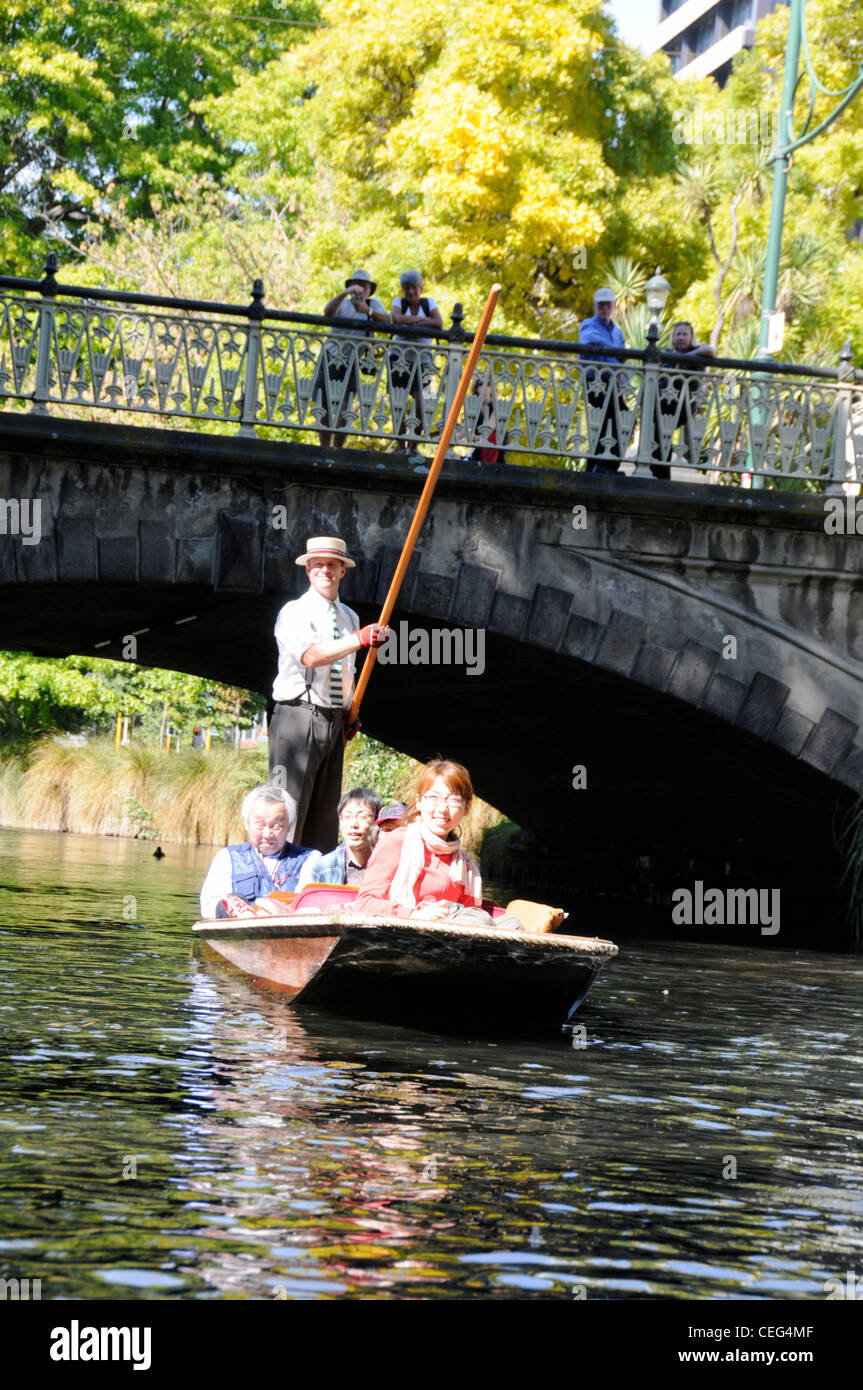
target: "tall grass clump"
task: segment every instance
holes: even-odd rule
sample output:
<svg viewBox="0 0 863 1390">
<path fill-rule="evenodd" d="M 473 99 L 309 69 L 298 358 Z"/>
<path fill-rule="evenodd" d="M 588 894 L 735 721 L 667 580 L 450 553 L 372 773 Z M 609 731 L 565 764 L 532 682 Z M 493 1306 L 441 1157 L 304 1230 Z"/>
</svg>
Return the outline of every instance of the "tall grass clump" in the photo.
<svg viewBox="0 0 863 1390">
<path fill-rule="evenodd" d="M 149 801 L 162 838 L 202 844 L 224 844 L 245 839 L 240 813 L 243 799 L 250 789 L 268 780 L 266 752 L 251 750 L 239 753 L 229 748 L 218 748 L 205 754 L 189 749 L 175 755 L 165 755 L 153 783 Z"/>
<path fill-rule="evenodd" d="M 47 736 L 23 748 L 5 749 L 0 756 L 0 825 L 212 845 L 243 841 L 245 834 L 241 819 L 241 805 L 248 790 L 269 780 L 265 748 L 241 751 L 217 745 L 207 753 L 189 748 L 167 754 L 155 744 L 131 743 L 118 749 L 110 738 L 78 744 Z M 386 802 L 409 801 L 421 764 L 361 734 L 346 749 L 343 790 L 362 785 L 376 789 Z M 464 823 L 463 844 L 477 855 L 485 830 L 501 821 L 500 813 L 476 798 Z"/>
</svg>

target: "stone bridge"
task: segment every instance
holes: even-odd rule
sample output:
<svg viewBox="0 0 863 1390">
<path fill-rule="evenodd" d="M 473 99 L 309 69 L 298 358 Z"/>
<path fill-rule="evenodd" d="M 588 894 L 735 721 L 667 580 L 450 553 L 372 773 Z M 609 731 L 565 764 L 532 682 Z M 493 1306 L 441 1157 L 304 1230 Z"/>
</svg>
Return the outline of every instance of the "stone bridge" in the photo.
<svg viewBox="0 0 863 1390">
<path fill-rule="evenodd" d="M 565 864 L 577 886 L 601 893 L 643 882 L 647 898 L 698 877 L 713 885 L 778 886 L 815 942 L 839 919 L 837 829 L 863 790 L 863 542 L 855 535 L 827 534 L 823 497 L 450 461 L 441 479 L 393 620 L 410 628 L 479 629 L 485 633 L 484 666 L 388 664 L 376 671 L 362 712 L 365 730 L 422 760 L 440 751 L 469 765 L 480 794 L 546 842 L 546 866 Z M 269 693 L 276 661 L 272 630 L 277 608 L 305 584 L 294 558 L 311 534 L 341 534 L 360 563 L 343 584 L 343 596 L 368 622 L 379 612 L 422 481 L 422 470 L 401 455 L 348 451 L 8 414 L 0 416 L 0 499 L 40 499 L 41 539 L 0 535 L 0 648 L 122 657 L 123 638 L 136 633 L 141 663 L 180 669 Z"/>
</svg>

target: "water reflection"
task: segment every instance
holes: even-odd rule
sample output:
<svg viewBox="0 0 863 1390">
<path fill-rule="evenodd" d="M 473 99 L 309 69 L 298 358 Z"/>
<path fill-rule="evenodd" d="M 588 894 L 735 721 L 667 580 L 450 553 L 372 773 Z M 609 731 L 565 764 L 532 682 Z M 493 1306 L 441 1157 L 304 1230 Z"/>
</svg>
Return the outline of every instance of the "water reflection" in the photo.
<svg viewBox="0 0 863 1390">
<path fill-rule="evenodd" d="M 0 1275 L 41 1278 L 44 1298 L 250 1297 L 254 1298 L 621 1297 L 823 1297 L 824 1279 L 861 1267 L 859 1025 L 857 1013 L 862 964 L 848 957 L 679 945 L 630 945 L 596 985 L 583 1014 L 585 1046 L 450 1039 L 426 1032 L 297 1013 L 222 967 L 201 962 L 189 949 L 194 893 L 210 851 L 168 847 L 168 859 L 154 864 L 148 845 L 0 831 L 1 1216 Z M 138 898 L 135 922 L 122 917 L 128 895 Z"/>
</svg>

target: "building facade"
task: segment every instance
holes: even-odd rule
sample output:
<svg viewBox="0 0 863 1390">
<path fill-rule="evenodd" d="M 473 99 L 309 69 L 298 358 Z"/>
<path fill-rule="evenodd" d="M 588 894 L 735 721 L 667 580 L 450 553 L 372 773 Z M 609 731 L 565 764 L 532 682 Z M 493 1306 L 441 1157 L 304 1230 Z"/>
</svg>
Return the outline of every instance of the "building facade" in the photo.
<svg viewBox="0 0 863 1390">
<path fill-rule="evenodd" d="M 649 54 L 662 49 L 670 57 L 674 74 L 679 80 L 712 76 L 722 85 L 730 73 L 733 59 L 742 48 L 753 47 L 756 22 L 784 0 L 661 0 L 658 25 L 645 38 L 645 49 Z"/>
</svg>

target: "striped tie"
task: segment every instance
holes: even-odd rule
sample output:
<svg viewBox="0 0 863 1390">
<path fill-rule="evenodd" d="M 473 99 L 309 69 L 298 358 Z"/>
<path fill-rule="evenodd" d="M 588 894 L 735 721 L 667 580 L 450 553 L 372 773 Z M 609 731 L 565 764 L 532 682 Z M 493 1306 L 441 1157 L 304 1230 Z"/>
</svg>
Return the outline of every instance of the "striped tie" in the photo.
<svg viewBox="0 0 863 1390">
<path fill-rule="evenodd" d="M 330 702 L 333 707 L 343 707 L 342 662 L 338 660 L 330 665 Z M 334 604 L 332 608 L 333 624 L 333 636 L 336 641 L 340 641 L 343 637 L 339 627 L 337 610 Z"/>
</svg>

